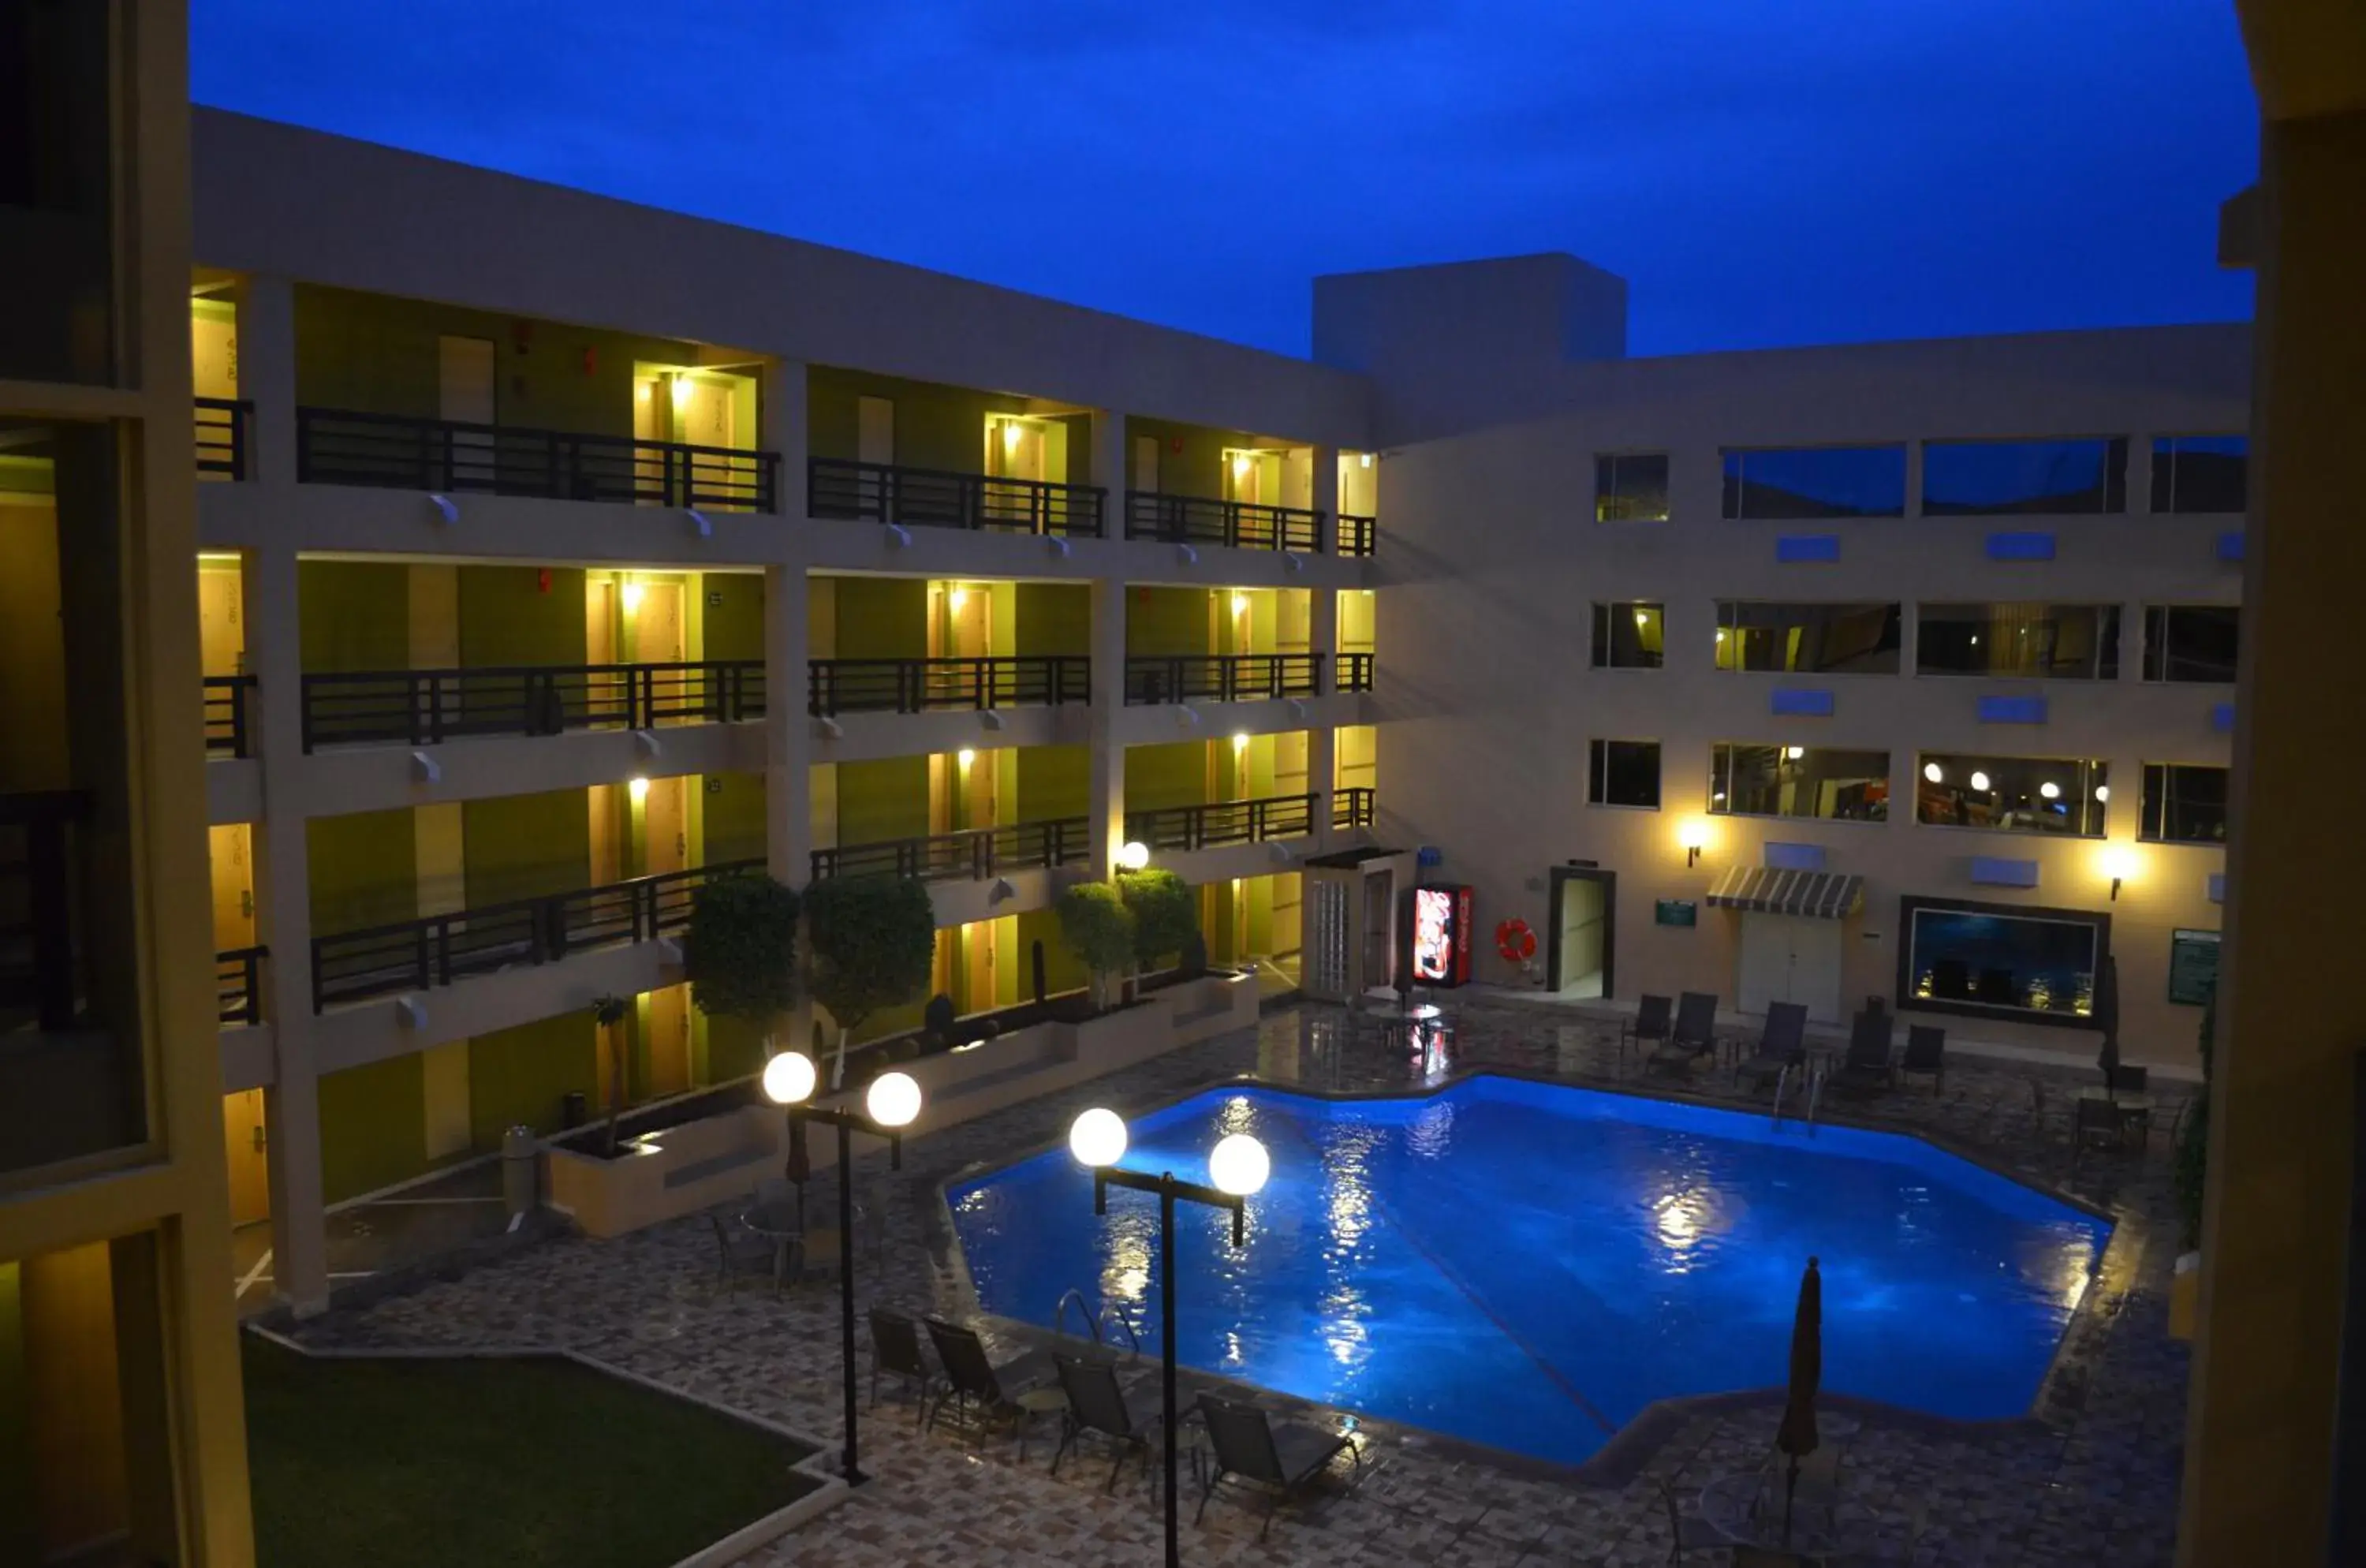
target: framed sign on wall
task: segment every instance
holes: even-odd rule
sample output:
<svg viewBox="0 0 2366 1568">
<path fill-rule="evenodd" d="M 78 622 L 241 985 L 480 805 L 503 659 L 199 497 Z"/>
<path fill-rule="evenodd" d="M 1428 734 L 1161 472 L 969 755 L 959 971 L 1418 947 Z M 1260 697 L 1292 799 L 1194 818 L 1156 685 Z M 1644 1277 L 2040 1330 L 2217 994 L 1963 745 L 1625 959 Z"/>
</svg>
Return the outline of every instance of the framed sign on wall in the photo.
<svg viewBox="0 0 2366 1568">
<path fill-rule="evenodd" d="M 2179 929 L 2172 931 L 2168 998 L 2173 1004 L 2202 1006 L 2208 1002 L 2217 982 L 2221 933 L 2214 931 Z"/>
</svg>

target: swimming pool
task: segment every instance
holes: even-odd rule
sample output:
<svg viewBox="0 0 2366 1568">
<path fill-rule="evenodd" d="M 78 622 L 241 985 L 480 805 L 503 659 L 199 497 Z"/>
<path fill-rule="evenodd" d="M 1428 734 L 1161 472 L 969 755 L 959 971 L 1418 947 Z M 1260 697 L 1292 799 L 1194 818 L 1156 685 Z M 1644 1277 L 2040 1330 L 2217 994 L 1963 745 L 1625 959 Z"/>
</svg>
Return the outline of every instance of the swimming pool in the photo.
<svg viewBox="0 0 2366 1568">
<path fill-rule="evenodd" d="M 1252 1131 L 1272 1152 L 1272 1180 L 1249 1204 L 1246 1246 L 1233 1249 L 1226 1213 L 1187 1203 L 1177 1211 L 1182 1363 L 1344 1408 L 1563 1463 L 1581 1462 L 1654 1400 L 1782 1382 L 1799 1275 L 1810 1253 L 1822 1259 L 1825 1388 L 1955 1418 L 2008 1418 L 2027 1412 L 2110 1234 L 2109 1224 L 1909 1136 L 1826 1126 L 1809 1136 L 1796 1122 L 1487 1075 L 1421 1098 L 1327 1100 L 1256 1087 L 1207 1091 L 1135 1121 L 1124 1167 L 1204 1181 L 1206 1153 L 1224 1133 Z M 1091 1174 L 1060 1148 L 949 1188 L 945 1196 L 985 1310 L 1042 1324 L 1067 1288 L 1124 1304 L 1153 1351 L 1157 1344 L 1156 1199 L 1113 1188 L 1105 1219 L 1093 1215 Z"/>
</svg>

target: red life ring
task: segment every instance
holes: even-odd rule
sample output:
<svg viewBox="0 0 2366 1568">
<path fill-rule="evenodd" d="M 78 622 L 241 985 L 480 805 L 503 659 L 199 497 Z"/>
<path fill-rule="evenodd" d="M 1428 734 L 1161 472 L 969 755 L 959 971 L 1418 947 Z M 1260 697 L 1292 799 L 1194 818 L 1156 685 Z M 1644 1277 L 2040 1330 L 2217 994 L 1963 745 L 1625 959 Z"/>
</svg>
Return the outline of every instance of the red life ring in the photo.
<svg viewBox="0 0 2366 1568">
<path fill-rule="evenodd" d="M 1508 962 L 1518 964 L 1525 963 L 1533 958 L 1538 949 L 1538 942 L 1534 931 L 1524 919 L 1514 917 L 1501 921 L 1494 931 L 1499 953 Z"/>
</svg>

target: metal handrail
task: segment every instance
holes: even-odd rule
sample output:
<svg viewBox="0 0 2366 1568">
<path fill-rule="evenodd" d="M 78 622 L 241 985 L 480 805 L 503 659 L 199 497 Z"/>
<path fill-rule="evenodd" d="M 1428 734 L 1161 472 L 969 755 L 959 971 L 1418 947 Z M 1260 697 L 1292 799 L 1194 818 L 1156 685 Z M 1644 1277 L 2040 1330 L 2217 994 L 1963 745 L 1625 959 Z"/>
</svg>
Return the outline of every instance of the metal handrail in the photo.
<svg viewBox="0 0 2366 1568">
<path fill-rule="evenodd" d="M 1099 487 L 817 457 L 808 459 L 807 511 L 812 517 L 933 527 L 1008 531 L 1047 536 L 1101 537 L 1106 491 Z"/>
<path fill-rule="evenodd" d="M 1338 515 L 1338 553 L 1344 557 L 1373 557 L 1376 553 L 1377 520 L 1374 516 L 1342 513 Z"/>
<path fill-rule="evenodd" d="M 252 674 L 202 677 L 206 748 L 209 754 L 224 753 L 242 760 L 252 755 L 247 694 L 257 687 L 257 678 Z"/>
<path fill-rule="evenodd" d="M 1336 657 L 1335 678 L 1335 690 L 1340 693 L 1368 693 L 1375 689 L 1376 661 L 1374 654 L 1369 651 L 1339 653 Z"/>
<path fill-rule="evenodd" d="M 239 482 L 250 477 L 249 434 L 254 408 L 251 400 L 197 397 L 193 400 L 196 469 L 201 478 L 219 478 Z"/>
<path fill-rule="evenodd" d="M 1216 545 L 1238 548 L 1321 553 L 1324 542 L 1324 513 L 1315 510 L 1132 490 L 1126 493 L 1125 534 L 1127 538 Z"/>
<path fill-rule="evenodd" d="M 1370 828 L 1375 825 L 1376 790 L 1370 786 L 1347 786 L 1334 791 L 1334 829 Z"/>
<path fill-rule="evenodd" d="M 1129 655 L 1125 666 L 1125 703 L 1138 705 L 1199 701 L 1228 702 L 1318 696 L 1322 692 L 1323 656 L 1319 653 Z"/>
<path fill-rule="evenodd" d="M 263 1014 L 259 963 L 269 954 L 267 947 L 258 945 L 221 952 L 217 953 L 217 975 L 219 1022 L 223 1025 L 254 1025 L 262 1022 Z"/>
<path fill-rule="evenodd" d="M 1314 794 L 1159 808 L 1126 814 L 1124 837 L 1156 851 L 1174 852 L 1307 836 L 1313 831 Z"/>
<path fill-rule="evenodd" d="M 1014 706 L 1060 705 L 1091 701 L 1090 659 L 1073 655 L 1022 655 L 976 658 L 813 660 L 808 664 L 808 713 L 817 717 L 849 712 L 980 710 Z"/>
<path fill-rule="evenodd" d="M 1098 1344 L 1101 1338 L 1099 1320 L 1092 1314 L 1089 1303 L 1079 1287 L 1069 1287 L 1059 1299 L 1051 1323 L 1054 1335 L 1064 1333 L 1066 1312 L 1071 1301 L 1075 1303 L 1078 1315 L 1095 1344 Z"/>
<path fill-rule="evenodd" d="M 510 495 L 726 511 L 776 512 L 780 456 L 774 452 L 534 428 L 300 406 L 297 411 L 297 469 L 299 482 Z"/>
<path fill-rule="evenodd" d="M 302 750 L 332 743 L 400 743 L 422 747 L 462 737 L 495 735 L 549 736 L 581 728 L 648 728 L 666 724 L 740 722 L 763 716 L 763 661 L 746 660 L 306 673 L 302 678 Z"/>
<path fill-rule="evenodd" d="M 952 833 L 819 849 L 811 852 L 811 874 L 816 881 L 839 876 L 892 875 L 926 881 L 987 880 L 1006 871 L 1079 863 L 1088 858 L 1089 818 L 1074 817 L 957 831 Z"/>
</svg>

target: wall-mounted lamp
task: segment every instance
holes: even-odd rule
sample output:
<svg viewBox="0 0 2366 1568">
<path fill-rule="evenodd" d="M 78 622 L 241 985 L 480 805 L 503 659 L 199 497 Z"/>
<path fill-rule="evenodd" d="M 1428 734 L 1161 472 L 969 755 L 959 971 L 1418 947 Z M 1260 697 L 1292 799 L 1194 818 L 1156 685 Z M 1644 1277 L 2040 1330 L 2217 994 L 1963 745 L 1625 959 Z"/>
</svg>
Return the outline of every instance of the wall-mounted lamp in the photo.
<svg viewBox="0 0 2366 1568">
<path fill-rule="evenodd" d="M 1686 851 L 1688 870 L 1696 866 L 1699 856 L 1707 842 L 1708 837 L 1707 824 L 1698 818 L 1685 819 L 1680 826 L 1678 833 L 1680 846 Z"/>
<path fill-rule="evenodd" d="M 1235 732 L 1231 738 L 1232 748 L 1236 753 L 1245 750 L 1250 741 L 1250 736 L 1245 732 Z"/>
<path fill-rule="evenodd" d="M 1129 840 L 1122 844 L 1116 854 L 1116 863 L 1121 869 L 1130 872 L 1139 872 L 1150 863 L 1151 852 L 1147 844 L 1138 840 Z"/>
<path fill-rule="evenodd" d="M 1232 472 L 1236 479 L 1245 476 L 1249 471 L 1252 461 L 1250 455 L 1245 452 L 1234 453 L 1232 461 Z"/>
<path fill-rule="evenodd" d="M 2135 876 L 2139 868 L 2137 853 L 2130 847 L 2117 845 L 2105 848 L 2100 858 L 2101 870 L 2111 879 L 2110 897 L 2116 902 L 2124 882 Z"/>
<path fill-rule="evenodd" d="M 949 609 L 954 615 L 960 614 L 964 608 L 968 599 L 968 592 L 964 588 L 956 587 L 950 590 L 947 598 Z"/>
<path fill-rule="evenodd" d="M 637 581 L 626 581 L 621 588 L 621 600 L 624 610 L 627 615 L 637 614 L 643 601 L 645 591 L 644 586 Z"/>
<path fill-rule="evenodd" d="M 1786 748 L 1785 751 L 1786 760 L 1797 761 L 1804 758 L 1804 747 L 1794 745 Z"/>
<path fill-rule="evenodd" d="M 670 391 L 671 400 L 675 411 L 679 412 L 686 409 L 692 398 L 693 388 L 691 378 L 687 375 L 678 374 L 672 378 Z"/>
<path fill-rule="evenodd" d="M 1006 453 L 1016 453 L 1024 437 L 1025 431 L 1021 423 L 1016 420 L 1007 420 L 1002 426 L 1002 436 Z"/>
<path fill-rule="evenodd" d="M 975 761 L 976 753 L 974 749 L 964 748 L 957 751 L 956 760 L 959 766 L 963 769 L 969 768 Z"/>
<path fill-rule="evenodd" d="M 649 789 L 649 780 L 646 777 L 637 776 L 630 779 L 627 785 L 629 800 L 636 806 L 642 806 L 646 801 Z"/>
<path fill-rule="evenodd" d="M 1371 453 L 1361 453 L 1359 457 L 1359 466 L 1364 468 L 1369 468 L 1372 465 L 1373 458 Z"/>
<path fill-rule="evenodd" d="M 1230 605 L 1233 615 L 1238 616 L 1247 613 L 1251 603 L 1246 594 L 1236 592 L 1231 595 Z"/>
</svg>

